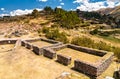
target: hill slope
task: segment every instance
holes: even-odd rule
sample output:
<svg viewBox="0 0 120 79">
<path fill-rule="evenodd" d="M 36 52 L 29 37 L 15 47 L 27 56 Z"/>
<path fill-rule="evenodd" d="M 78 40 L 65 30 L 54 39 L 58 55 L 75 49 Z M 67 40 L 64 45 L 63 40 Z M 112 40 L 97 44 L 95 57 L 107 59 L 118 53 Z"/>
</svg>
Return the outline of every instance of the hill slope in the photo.
<svg viewBox="0 0 120 79">
<path fill-rule="evenodd" d="M 118 19 L 120 19 L 120 6 L 118 6 L 114 8 L 111 8 L 101 9 L 97 11 L 100 12 L 102 14 L 108 14 Z"/>
</svg>

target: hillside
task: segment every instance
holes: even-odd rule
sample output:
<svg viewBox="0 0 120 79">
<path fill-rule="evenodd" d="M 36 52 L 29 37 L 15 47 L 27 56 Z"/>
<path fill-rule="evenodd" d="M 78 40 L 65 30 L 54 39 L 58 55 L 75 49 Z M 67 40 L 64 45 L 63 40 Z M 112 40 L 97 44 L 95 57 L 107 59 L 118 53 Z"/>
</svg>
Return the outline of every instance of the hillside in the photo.
<svg viewBox="0 0 120 79">
<path fill-rule="evenodd" d="M 57 8 L 53 9 L 50 7 L 45 7 L 43 11 L 40 11 L 40 12 L 35 9 L 31 14 L 19 16 L 15 16 L 11 17 L 12 16 L 6 16 L 0 19 L 0 38 L 26 38 L 43 37 L 59 41 L 66 43 L 71 43 L 87 47 L 103 50 L 111 51 L 117 53 L 118 53 L 119 50 L 120 49 L 115 47 L 120 47 L 120 38 L 119 40 L 120 36 L 119 30 L 117 31 L 113 29 L 113 27 L 115 23 L 112 17 L 108 17 L 107 15 L 102 15 L 96 12 L 92 12 L 74 11 L 67 11 L 63 9 Z M 73 39 L 76 39 L 77 36 L 78 41 Z M 113 31 L 109 31 L 110 28 Z M 85 41 L 88 40 L 87 42 Z M 99 38 L 99 42 L 98 40 Z M 102 31 L 99 31 L 100 30 Z M 79 37 L 81 38 L 78 38 Z M 111 45 L 108 45 L 109 44 Z"/>
<path fill-rule="evenodd" d="M 51 7 L 45 7 L 44 10 L 40 11 L 36 10 L 36 9 L 30 14 L 18 16 L 5 16 L 2 18 L 0 18 L 0 39 L 13 38 L 27 39 L 34 38 L 45 38 L 61 42 L 65 44 L 71 44 L 95 49 L 100 50 L 104 50 L 110 52 L 114 52 L 114 58 L 109 68 L 100 76 L 96 79 L 103 79 L 107 76 L 113 77 L 114 73 L 114 71 L 117 67 L 115 66 L 120 66 L 119 61 L 120 63 L 120 29 L 112 26 L 118 25 L 117 24 L 114 20 L 114 18 L 110 16 L 101 14 L 97 12 L 92 12 L 78 11 L 80 10 L 74 11 L 67 11 L 63 9 L 59 8 L 52 9 Z M 28 79 L 32 78 L 41 79 L 39 78 L 46 79 L 94 79 L 87 76 L 87 75 L 76 72 L 71 67 L 72 65 L 67 66 L 63 66 L 54 61 L 43 57 L 44 56 L 39 56 L 35 55 L 32 51 L 20 46 L 13 51 L 7 51 L 6 49 L 4 53 L 4 48 L 13 49 L 8 46 L 8 48 L 7 47 L 3 45 L 3 46 L 0 47 L 1 49 L 0 60 L 1 60 L 0 64 L 1 64 L 0 68 L 1 75 L 0 73 L 1 78 L 3 78 L 16 79 L 18 76 L 18 79 Z M 84 60 L 96 61 L 95 57 L 87 55 L 84 57 L 82 53 L 76 54 L 74 53 L 79 51 L 74 51 L 69 49 L 65 49 L 65 50 L 57 52 L 57 53 L 61 53 L 61 52 L 68 56 L 72 55 L 74 57 L 72 60 L 78 56 Z M 67 78 L 59 78 L 59 77 L 64 71 L 70 72 L 70 76 Z M 33 46 L 36 45 L 43 47 L 42 46 L 49 44 L 48 43 L 42 42 L 35 42 L 30 44 Z M 104 10 L 106 14 L 111 12 L 111 15 L 115 13 L 117 10 L 112 11 L 110 8 L 109 11 Z M 67 54 L 63 53 L 66 52 L 67 50 Z M 11 73 L 12 71 L 16 73 Z"/>
<path fill-rule="evenodd" d="M 97 11 L 98 12 L 100 12 L 102 14 L 114 14 L 118 13 L 119 15 L 120 10 L 120 6 L 117 6 L 113 8 L 104 8 Z"/>
<path fill-rule="evenodd" d="M 118 20 L 120 20 L 120 6 L 118 6 L 114 8 L 110 8 L 102 9 L 98 10 L 98 12 L 101 12 L 99 13 L 109 15 L 117 19 Z"/>
</svg>

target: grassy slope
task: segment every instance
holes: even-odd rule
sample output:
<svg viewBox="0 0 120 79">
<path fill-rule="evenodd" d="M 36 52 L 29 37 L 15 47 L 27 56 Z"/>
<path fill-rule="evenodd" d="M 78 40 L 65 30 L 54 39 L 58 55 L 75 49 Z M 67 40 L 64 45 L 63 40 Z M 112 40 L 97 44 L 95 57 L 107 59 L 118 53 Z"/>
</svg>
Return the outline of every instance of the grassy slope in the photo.
<svg viewBox="0 0 120 79">
<path fill-rule="evenodd" d="M 102 38 L 111 42 L 118 43 L 120 44 L 120 39 L 115 38 L 111 36 L 108 36 L 108 37 L 96 35 L 97 37 Z"/>
</svg>

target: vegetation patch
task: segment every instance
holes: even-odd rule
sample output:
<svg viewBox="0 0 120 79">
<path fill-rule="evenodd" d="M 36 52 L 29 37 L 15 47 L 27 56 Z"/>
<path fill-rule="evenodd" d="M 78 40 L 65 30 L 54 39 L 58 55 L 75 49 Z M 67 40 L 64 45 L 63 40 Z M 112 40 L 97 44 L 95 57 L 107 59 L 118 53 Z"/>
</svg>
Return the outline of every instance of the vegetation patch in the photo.
<svg viewBox="0 0 120 79">
<path fill-rule="evenodd" d="M 115 56 L 120 60 L 120 51 L 119 53 L 120 49 L 119 47 L 114 47 L 109 45 L 104 42 L 101 41 L 96 43 L 96 42 L 90 39 L 91 38 L 81 37 L 77 37 L 73 38 L 71 43 L 76 45 L 88 47 L 97 49 L 102 50 L 114 52 Z"/>
</svg>

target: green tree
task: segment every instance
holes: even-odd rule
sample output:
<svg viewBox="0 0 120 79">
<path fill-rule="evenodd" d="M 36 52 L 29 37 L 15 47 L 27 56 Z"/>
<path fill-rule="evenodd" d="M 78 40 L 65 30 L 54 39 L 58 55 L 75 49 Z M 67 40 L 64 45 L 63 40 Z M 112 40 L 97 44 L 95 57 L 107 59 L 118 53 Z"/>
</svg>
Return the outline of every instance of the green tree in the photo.
<svg viewBox="0 0 120 79">
<path fill-rule="evenodd" d="M 53 13 L 53 9 L 51 7 L 47 6 L 44 8 L 45 13 L 48 14 L 52 14 Z"/>
<path fill-rule="evenodd" d="M 75 28 L 79 23 L 80 25 L 80 19 L 77 14 L 76 12 L 72 11 L 66 11 L 60 8 L 55 8 L 54 13 L 55 11 L 55 21 L 58 22 L 58 23 L 61 27 L 70 29 Z"/>
<path fill-rule="evenodd" d="M 31 15 L 35 18 L 37 18 L 40 14 L 38 10 L 36 9 L 34 9 Z"/>
</svg>

